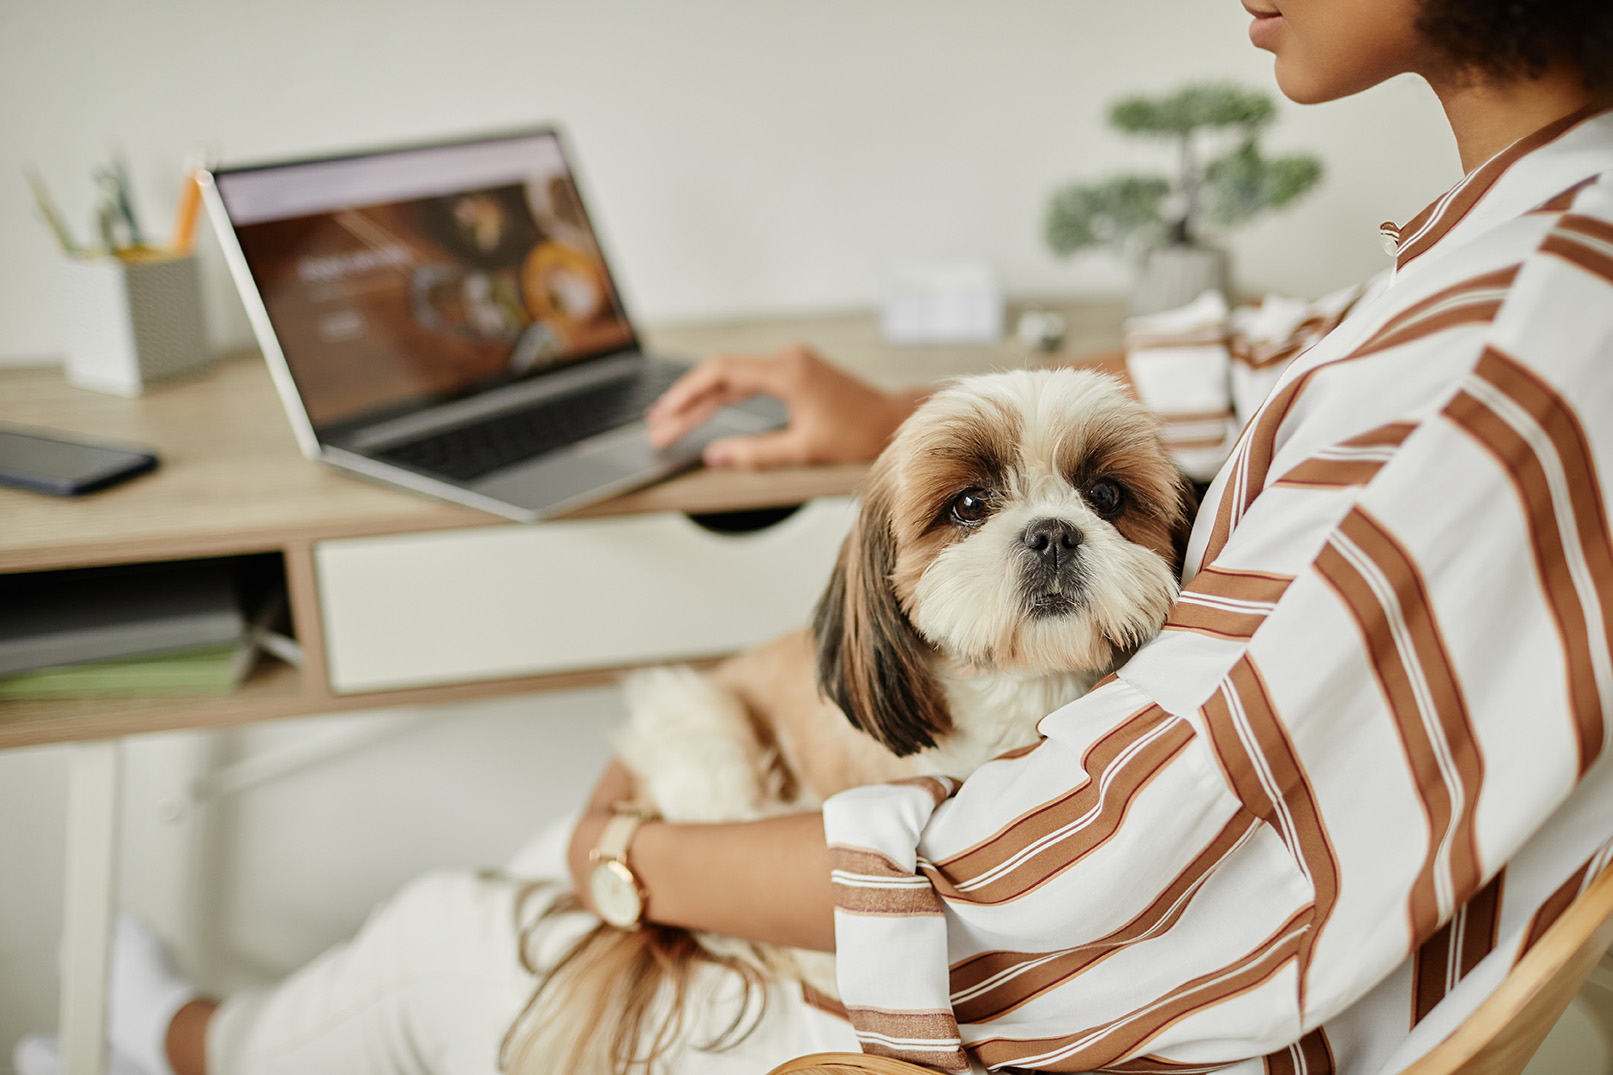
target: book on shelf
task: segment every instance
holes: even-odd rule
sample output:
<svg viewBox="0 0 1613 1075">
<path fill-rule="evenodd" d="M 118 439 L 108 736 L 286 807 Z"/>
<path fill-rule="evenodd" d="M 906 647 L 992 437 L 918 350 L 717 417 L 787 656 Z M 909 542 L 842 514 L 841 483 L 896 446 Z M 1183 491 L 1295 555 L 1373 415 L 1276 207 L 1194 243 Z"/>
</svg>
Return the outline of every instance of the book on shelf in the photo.
<svg viewBox="0 0 1613 1075">
<path fill-rule="evenodd" d="M 235 690 L 250 671 L 250 644 L 238 641 L 133 657 L 75 663 L 32 669 L 0 677 L 0 701 L 40 700 L 117 696 L 132 697 L 150 695 L 221 695 Z"/>
<path fill-rule="evenodd" d="M 250 624 L 234 640 L 124 657 L 59 664 L 0 675 L 0 703 L 14 701 L 114 697 L 220 695 L 234 691 L 249 677 L 262 655 L 299 667 L 303 664 L 303 650 L 296 640 L 271 628 L 283 608 L 283 595 L 275 594 L 265 601 Z"/>
<path fill-rule="evenodd" d="M 239 646 L 247 631 L 236 588 L 234 567 L 228 560 L 203 560 L 109 568 L 75 569 L 0 576 L 0 675 L 88 662 L 105 661 L 205 647 Z"/>
</svg>

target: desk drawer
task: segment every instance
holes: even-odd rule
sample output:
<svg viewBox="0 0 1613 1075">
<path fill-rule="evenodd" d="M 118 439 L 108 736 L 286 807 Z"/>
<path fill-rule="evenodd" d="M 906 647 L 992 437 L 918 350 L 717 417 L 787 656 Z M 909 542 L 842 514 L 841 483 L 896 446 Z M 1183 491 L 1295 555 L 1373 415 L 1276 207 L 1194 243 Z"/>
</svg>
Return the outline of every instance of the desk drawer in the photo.
<svg viewBox="0 0 1613 1075">
<path fill-rule="evenodd" d="M 817 500 L 771 528 L 743 535 L 714 534 L 679 514 L 642 515 L 319 543 L 315 553 L 332 690 L 346 693 L 665 661 L 721 654 L 763 641 L 807 622 L 854 514 L 850 499 Z"/>
</svg>

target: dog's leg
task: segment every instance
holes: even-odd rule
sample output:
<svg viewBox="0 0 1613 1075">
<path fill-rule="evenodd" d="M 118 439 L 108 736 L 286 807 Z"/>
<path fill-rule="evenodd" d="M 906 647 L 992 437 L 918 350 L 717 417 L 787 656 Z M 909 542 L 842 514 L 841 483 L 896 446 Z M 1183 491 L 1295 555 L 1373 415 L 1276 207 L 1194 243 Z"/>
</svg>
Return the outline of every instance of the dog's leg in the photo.
<svg viewBox="0 0 1613 1075">
<path fill-rule="evenodd" d="M 624 683 L 629 709 L 629 722 L 615 740 L 615 748 L 659 813 L 668 820 L 702 822 L 754 819 L 767 813 L 768 782 L 773 760 L 757 738 L 756 730 L 742 702 L 706 676 L 686 667 L 667 667 L 633 673 Z"/>
</svg>

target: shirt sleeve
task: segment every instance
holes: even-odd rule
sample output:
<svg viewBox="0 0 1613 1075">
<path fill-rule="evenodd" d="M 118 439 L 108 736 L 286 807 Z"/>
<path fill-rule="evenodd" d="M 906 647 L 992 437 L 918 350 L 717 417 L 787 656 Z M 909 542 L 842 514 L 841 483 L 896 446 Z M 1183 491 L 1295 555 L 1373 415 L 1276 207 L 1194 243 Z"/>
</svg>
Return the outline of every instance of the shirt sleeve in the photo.
<svg viewBox="0 0 1613 1075">
<path fill-rule="evenodd" d="M 1190 304 L 1174 310 L 1129 319 L 1124 327 L 1127 371 L 1143 403 L 1162 419 L 1167 442 L 1177 462 L 1194 481 L 1207 482 L 1224 462 L 1239 433 L 1285 367 L 1295 357 L 1334 328 L 1345 317 L 1366 288 L 1357 285 L 1311 303 L 1271 294 L 1260 302 L 1230 308 L 1219 291 L 1209 291 Z"/>
<path fill-rule="evenodd" d="M 1035 748 L 986 764 L 959 787 L 933 780 L 847 791 L 825 805 L 825 824 L 834 860 L 839 986 L 864 1048 L 957 1072 L 984 1066 L 1083 1072 L 1131 1062 L 1148 1071 L 1245 1063 L 1299 1041 L 1370 991 L 1481 890 L 1579 786 L 1604 748 L 1613 558 L 1592 430 L 1613 424 L 1613 374 L 1594 354 L 1553 384 L 1515 356 L 1542 343 L 1525 339 L 1490 348 L 1421 407 L 1344 445 L 1331 445 L 1267 481 L 1215 557 L 1191 582 L 1165 630 L 1104 685 L 1043 720 Z M 1598 776 L 1601 840 L 1607 839 L 1607 765 Z M 1573 365 L 1563 341 L 1546 341 L 1554 362 Z M 1577 346 L 1603 347 L 1591 332 Z"/>
</svg>

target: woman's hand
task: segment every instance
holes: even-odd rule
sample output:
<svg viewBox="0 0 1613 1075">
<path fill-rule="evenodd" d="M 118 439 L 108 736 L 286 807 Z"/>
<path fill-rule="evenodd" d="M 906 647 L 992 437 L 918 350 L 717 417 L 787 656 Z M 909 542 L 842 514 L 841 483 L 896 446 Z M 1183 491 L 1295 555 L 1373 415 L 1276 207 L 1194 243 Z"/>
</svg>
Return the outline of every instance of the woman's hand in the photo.
<svg viewBox="0 0 1613 1075">
<path fill-rule="evenodd" d="M 672 385 L 646 412 L 650 439 L 658 448 L 669 445 L 710 418 L 720 408 L 762 394 L 782 400 L 789 410 L 786 428 L 765 434 L 724 438 L 713 442 L 702 454 L 706 465 L 754 468 L 862 462 L 872 460 L 925 395 L 921 392 L 885 393 L 827 363 L 809 347 L 797 344 L 765 357 L 722 355 L 705 361 Z"/>
</svg>

